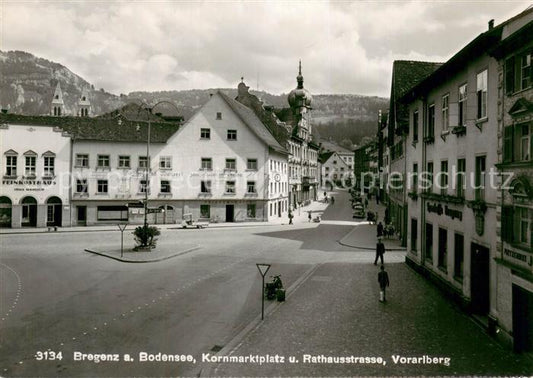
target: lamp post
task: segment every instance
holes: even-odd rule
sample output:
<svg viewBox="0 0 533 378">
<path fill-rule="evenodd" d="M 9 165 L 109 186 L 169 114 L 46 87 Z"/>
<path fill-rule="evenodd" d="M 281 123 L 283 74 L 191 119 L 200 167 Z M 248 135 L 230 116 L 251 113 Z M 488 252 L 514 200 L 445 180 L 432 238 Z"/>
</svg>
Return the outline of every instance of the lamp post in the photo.
<svg viewBox="0 0 533 378">
<path fill-rule="evenodd" d="M 179 113 L 177 106 L 171 102 L 166 100 L 163 100 L 158 102 L 151 106 L 143 102 L 139 105 L 137 116 L 141 110 L 147 110 L 149 114 L 148 119 L 147 139 L 146 144 L 146 165 L 145 174 L 144 197 L 144 220 L 143 225 L 145 230 L 148 226 L 148 195 L 151 170 L 150 146 L 151 134 L 151 117 L 153 109 L 157 106 L 164 103 L 170 105 Z"/>
</svg>

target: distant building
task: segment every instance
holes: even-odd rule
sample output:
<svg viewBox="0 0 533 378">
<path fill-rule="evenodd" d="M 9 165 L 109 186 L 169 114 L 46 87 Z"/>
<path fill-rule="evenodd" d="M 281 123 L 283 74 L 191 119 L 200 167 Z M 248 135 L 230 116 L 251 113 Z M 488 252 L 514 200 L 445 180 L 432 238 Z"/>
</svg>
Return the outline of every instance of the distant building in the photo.
<svg viewBox="0 0 533 378">
<path fill-rule="evenodd" d="M 77 105 L 77 115 L 81 117 L 88 117 L 92 115 L 91 112 L 91 104 L 89 98 L 89 93 L 87 88 L 84 88 L 81 95 Z"/>
<path fill-rule="evenodd" d="M 321 165 L 321 186 L 331 191 L 334 187 L 351 187 L 353 184 L 353 170 L 352 166 L 347 164 L 341 155 L 338 152 L 331 151 L 320 154 L 319 158 Z M 353 160 L 353 154 L 351 157 Z"/>
<path fill-rule="evenodd" d="M 378 181 L 379 177 L 378 170 L 378 148 L 377 141 L 373 141 L 371 142 L 359 147 L 354 150 L 354 164 L 353 168 L 354 180 L 354 185 L 357 190 L 367 193 L 378 194 Z"/>
<path fill-rule="evenodd" d="M 65 116 L 65 107 L 63 99 L 63 94 L 61 88 L 60 83 L 58 82 L 54 91 L 54 92 L 51 104 L 50 115 L 55 116 Z"/>
</svg>

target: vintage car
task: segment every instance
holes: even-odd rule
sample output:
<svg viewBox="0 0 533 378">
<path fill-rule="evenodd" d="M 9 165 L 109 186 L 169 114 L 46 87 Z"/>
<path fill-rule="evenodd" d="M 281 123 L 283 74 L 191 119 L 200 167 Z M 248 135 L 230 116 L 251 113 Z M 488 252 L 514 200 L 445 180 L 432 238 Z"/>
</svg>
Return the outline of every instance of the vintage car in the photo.
<svg viewBox="0 0 533 378">
<path fill-rule="evenodd" d="M 183 219 L 181 223 L 181 227 L 185 229 L 186 228 L 197 228 L 199 229 L 207 227 L 209 224 L 208 222 L 194 221 L 191 213 L 185 213 L 187 214 L 183 214 Z"/>
<path fill-rule="evenodd" d="M 356 203 L 353 207 L 353 218 L 364 218 L 365 216 L 364 206 L 361 204 Z"/>
</svg>

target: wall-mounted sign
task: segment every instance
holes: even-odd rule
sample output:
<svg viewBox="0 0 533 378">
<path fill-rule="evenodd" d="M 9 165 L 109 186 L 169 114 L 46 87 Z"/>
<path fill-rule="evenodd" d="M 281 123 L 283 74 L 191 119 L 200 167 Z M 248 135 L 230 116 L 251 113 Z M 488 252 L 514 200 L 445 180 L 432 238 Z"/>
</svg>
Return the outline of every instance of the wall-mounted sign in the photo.
<svg viewBox="0 0 533 378">
<path fill-rule="evenodd" d="M 457 219 L 461 221 L 462 221 L 462 211 L 449 208 L 446 204 L 443 208 L 442 204 L 434 203 L 435 204 L 429 203 L 427 205 L 427 209 L 428 213 L 435 213 L 439 215 L 439 216 L 443 214 L 444 214 L 452 219 Z"/>
<path fill-rule="evenodd" d="M 504 255 L 520 261 L 524 263 L 527 263 L 528 261 L 527 256 L 521 253 L 513 251 L 508 249 L 504 249 Z"/>
</svg>

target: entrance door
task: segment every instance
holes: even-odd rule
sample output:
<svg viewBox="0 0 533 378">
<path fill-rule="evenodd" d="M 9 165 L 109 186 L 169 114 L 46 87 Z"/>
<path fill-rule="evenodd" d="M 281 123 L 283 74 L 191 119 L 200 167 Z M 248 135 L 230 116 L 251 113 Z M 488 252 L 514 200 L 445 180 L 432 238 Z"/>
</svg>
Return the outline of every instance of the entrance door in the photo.
<svg viewBox="0 0 533 378">
<path fill-rule="evenodd" d="M 85 206 L 77 206 L 77 224 L 80 225 L 86 225 L 87 215 L 87 207 Z"/>
<path fill-rule="evenodd" d="M 47 226 L 62 226 L 62 200 L 57 197 L 51 197 L 47 202 Z"/>
<path fill-rule="evenodd" d="M 476 314 L 484 315 L 489 312 L 489 305 L 490 301 L 489 292 L 489 249 L 474 243 L 471 243 L 471 298 L 472 312 Z"/>
<path fill-rule="evenodd" d="M 23 226 L 36 227 L 37 221 L 37 201 L 32 197 L 25 197 L 22 201 L 22 214 L 21 225 Z"/>
<path fill-rule="evenodd" d="M 226 222 L 234 222 L 234 205 L 226 205 Z"/>
<path fill-rule="evenodd" d="M 513 284 L 512 289 L 512 304 L 514 348 L 515 352 L 533 352 L 533 293 Z"/>
</svg>

